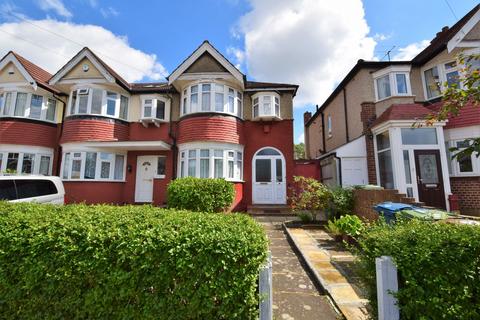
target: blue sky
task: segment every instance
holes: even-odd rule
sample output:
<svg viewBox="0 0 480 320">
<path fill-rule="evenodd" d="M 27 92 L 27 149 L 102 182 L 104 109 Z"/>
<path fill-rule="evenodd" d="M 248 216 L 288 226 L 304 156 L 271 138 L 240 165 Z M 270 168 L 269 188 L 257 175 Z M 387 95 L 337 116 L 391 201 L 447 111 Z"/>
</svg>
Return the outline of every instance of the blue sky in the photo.
<svg viewBox="0 0 480 320">
<path fill-rule="evenodd" d="M 295 103 L 295 141 L 299 139 L 303 130 L 303 112 L 314 109 L 314 104 L 320 104 L 359 58 L 382 59 L 393 46 L 392 57 L 409 58 L 424 47 L 443 26 L 452 24 L 479 2 L 471 0 L 449 1 L 453 14 L 445 0 L 406 0 L 402 1 L 360 0 L 325 1 L 307 0 L 204 0 L 152 1 L 143 1 L 67 0 L 8 0 L 0 2 L 0 43 L 0 55 L 12 49 L 53 72 L 84 45 L 89 46 L 130 81 L 160 80 L 171 71 L 206 38 L 253 80 L 298 83 L 301 89 Z"/>
</svg>

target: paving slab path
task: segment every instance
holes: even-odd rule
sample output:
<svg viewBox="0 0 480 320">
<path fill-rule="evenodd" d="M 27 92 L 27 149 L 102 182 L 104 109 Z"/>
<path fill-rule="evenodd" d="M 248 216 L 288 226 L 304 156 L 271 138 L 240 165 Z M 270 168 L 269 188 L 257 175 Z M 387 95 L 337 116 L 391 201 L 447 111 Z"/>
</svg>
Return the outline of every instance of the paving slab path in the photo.
<svg viewBox="0 0 480 320">
<path fill-rule="evenodd" d="M 296 254 L 290 245 L 282 228 L 281 222 L 265 221 L 259 222 L 264 226 L 270 241 L 270 248 L 272 255 L 273 300 L 273 308 L 274 320 L 297 320 L 323 319 L 327 320 L 334 319 L 341 319 L 342 317 L 337 314 L 334 309 L 328 298 L 318 290 L 305 270 Z"/>
</svg>

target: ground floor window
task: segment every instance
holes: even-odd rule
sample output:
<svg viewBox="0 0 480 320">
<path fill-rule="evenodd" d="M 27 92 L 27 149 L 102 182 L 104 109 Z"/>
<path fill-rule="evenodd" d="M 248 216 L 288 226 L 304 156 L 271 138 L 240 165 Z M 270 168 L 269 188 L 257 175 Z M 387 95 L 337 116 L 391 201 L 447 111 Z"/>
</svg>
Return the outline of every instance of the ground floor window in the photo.
<svg viewBox="0 0 480 320">
<path fill-rule="evenodd" d="M 476 153 L 474 153 L 469 156 L 457 157 L 453 157 L 456 153 L 463 150 L 469 146 L 471 142 L 467 139 L 463 140 L 446 141 L 447 156 L 450 163 L 449 164 L 450 174 L 453 176 L 475 176 L 480 175 L 480 158 L 478 158 Z M 448 148 L 457 148 L 459 151 L 449 151 Z"/>
<path fill-rule="evenodd" d="M 28 152 L 27 151 L 23 152 L 19 150 L 4 151 L 0 150 L 0 173 L 31 174 L 50 175 L 52 171 L 53 155 L 48 153 Z"/>
<path fill-rule="evenodd" d="M 394 189 L 394 179 L 392 163 L 391 153 L 389 132 L 386 131 L 376 136 L 377 156 L 378 170 L 380 185 L 386 189 Z"/>
<path fill-rule="evenodd" d="M 179 173 L 180 177 L 184 177 L 189 176 L 203 178 L 224 178 L 227 180 L 243 180 L 243 149 L 241 145 L 230 145 L 211 143 L 209 144 L 198 144 L 180 147 L 179 158 Z"/>
<path fill-rule="evenodd" d="M 123 181 L 125 176 L 125 171 L 126 155 L 107 152 L 75 151 L 71 152 L 67 152 L 63 154 L 62 169 L 62 178 L 68 180 L 100 180 Z"/>
</svg>

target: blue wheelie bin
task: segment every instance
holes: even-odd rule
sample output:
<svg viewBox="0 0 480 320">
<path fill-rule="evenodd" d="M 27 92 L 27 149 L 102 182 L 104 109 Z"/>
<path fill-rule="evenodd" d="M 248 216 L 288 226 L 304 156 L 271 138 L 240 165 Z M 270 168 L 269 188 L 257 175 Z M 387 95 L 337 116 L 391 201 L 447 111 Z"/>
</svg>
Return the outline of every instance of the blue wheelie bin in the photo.
<svg viewBox="0 0 480 320">
<path fill-rule="evenodd" d="M 390 224 L 396 220 L 396 213 L 402 210 L 408 209 L 412 209 L 412 206 L 407 204 L 401 203 L 388 202 L 384 202 L 374 206 L 374 210 L 378 212 L 379 214 L 380 215 L 384 217 L 386 222 Z"/>
</svg>

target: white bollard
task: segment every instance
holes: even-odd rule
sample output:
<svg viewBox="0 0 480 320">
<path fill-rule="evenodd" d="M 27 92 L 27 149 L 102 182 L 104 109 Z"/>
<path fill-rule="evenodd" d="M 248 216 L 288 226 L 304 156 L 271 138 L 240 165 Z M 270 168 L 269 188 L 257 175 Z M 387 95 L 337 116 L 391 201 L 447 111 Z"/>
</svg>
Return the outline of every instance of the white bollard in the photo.
<svg viewBox="0 0 480 320">
<path fill-rule="evenodd" d="M 399 309 L 397 303 L 397 299 L 392 295 L 398 291 L 398 282 L 397 269 L 391 257 L 387 256 L 383 256 L 376 259 L 377 298 L 378 302 L 378 316 L 379 320 L 399 320 Z"/>
<path fill-rule="evenodd" d="M 271 254 L 269 251 L 266 264 L 260 269 L 259 278 L 259 293 L 260 297 L 259 306 L 259 320 L 272 320 L 273 316 L 273 309 L 272 311 L 273 303 L 272 280 L 272 267 Z"/>
</svg>

